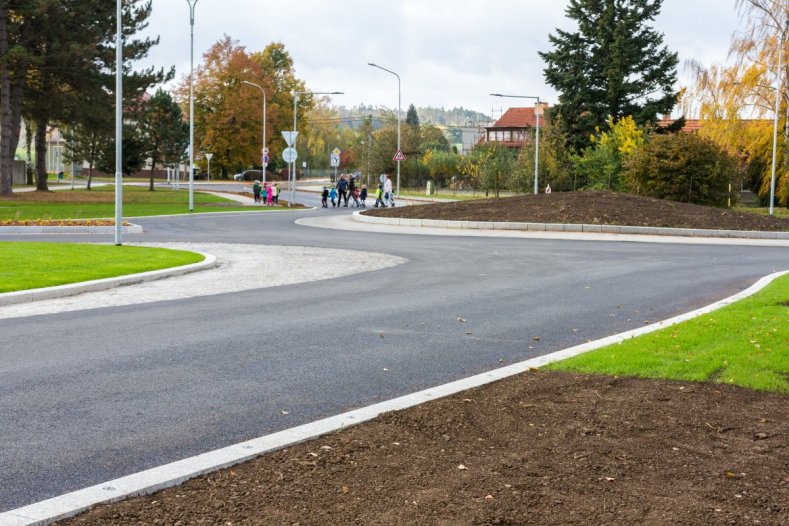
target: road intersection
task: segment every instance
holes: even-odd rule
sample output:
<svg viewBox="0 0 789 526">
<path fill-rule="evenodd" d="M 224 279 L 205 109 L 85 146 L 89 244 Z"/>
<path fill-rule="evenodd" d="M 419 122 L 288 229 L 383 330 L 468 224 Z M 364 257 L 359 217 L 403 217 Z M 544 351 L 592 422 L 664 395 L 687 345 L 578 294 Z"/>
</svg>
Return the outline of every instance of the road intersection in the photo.
<svg viewBox="0 0 789 526">
<path fill-rule="evenodd" d="M 225 269 L 234 281 L 249 280 L 249 288 L 121 305 L 91 305 L 86 308 L 0 319 L 0 416 L 0 488 L 0 512 L 127 474 L 385 400 L 630 329 L 700 307 L 744 289 L 764 275 L 787 268 L 789 248 L 744 246 L 398 234 L 379 231 L 313 228 L 303 223 L 347 222 L 348 208 L 268 214 L 229 214 L 135 219 L 145 233 L 125 236 L 127 242 L 237 245 L 280 256 L 276 264 L 283 275 L 296 268 L 287 252 L 310 246 L 309 263 L 320 270 L 330 263 L 348 270 L 322 279 L 265 288 L 250 278 L 250 272 Z M 110 236 L 69 235 L 68 241 L 110 241 Z M 0 239 L 58 240 L 57 235 L 4 236 Z M 375 253 L 396 264 L 380 266 L 358 252 Z M 300 201 L 318 201 L 315 194 L 302 194 Z"/>
</svg>

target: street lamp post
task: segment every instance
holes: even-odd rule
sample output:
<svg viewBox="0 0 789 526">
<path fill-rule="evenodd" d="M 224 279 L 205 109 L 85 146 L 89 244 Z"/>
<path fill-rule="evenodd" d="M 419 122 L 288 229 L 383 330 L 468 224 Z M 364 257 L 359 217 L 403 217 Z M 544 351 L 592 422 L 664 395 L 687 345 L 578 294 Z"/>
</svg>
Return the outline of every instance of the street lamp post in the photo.
<svg viewBox="0 0 789 526">
<path fill-rule="evenodd" d="M 535 132 L 535 163 L 534 186 L 534 195 L 538 194 L 538 179 L 539 157 L 539 143 L 540 121 L 540 96 L 506 95 L 495 93 L 490 95 L 493 96 L 507 98 L 515 98 L 536 99 L 535 112 L 536 123 Z"/>
<path fill-rule="evenodd" d="M 397 125 L 397 147 L 398 153 L 401 152 L 401 80 L 399 75 L 393 71 L 382 67 L 374 63 L 368 63 L 368 65 L 382 70 L 396 76 L 398 83 L 398 102 Z M 400 195 L 400 160 L 398 157 L 397 162 L 397 179 L 396 194 L 399 199 Z"/>
<path fill-rule="evenodd" d="M 779 58 L 777 72 L 777 81 L 775 98 L 774 117 L 773 144 L 771 176 L 769 206 L 769 215 L 772 216 L 774 212 L 774 201 L 776 170 L 777 144 L 778 119 L 780 106 L 780 100 L 782 84 L 783 49 L 786 32 L 789 27 L 789 21 L 788 19 L 779 39 Z"/>
<path fill-rule="evenodd" d="M 210 182 L 210 165 L 213 154 L 211 153 L 206 153 L 205 155 L 208 162 L 207 181 Z"/>
<path fill-rule="evenodd" d="M 297 105 L 300 95 L 340 95 L 345 93 L 343 92 L 325 92 L 303 91 L 293 91 L 292 94 L 294 102 L 293 121 L 293 132 L 297 137 Z M 295 202 L 296 180 L 295 172 L 296 160 L 294 159 L 289 165 L 289 176 L 290 192 L 289 204 Z M 294 138 L 292 147 L 295 149 L 297 139 Z"/>
<path fill-rule="evenodd" d="M 190 114 L 189 119 L 190 130 L 189 151 L 189 210 L 191 213 L 194 209 L 194 117 L 194 96 L 193 92 L 194 58 L 194 12 L 196 4 L 198 0 L 187 0 L 190 11 L 190 65 L 189 88 L 189 110 Z"/>
<path fill-rule="evenodd" d="M 262 131 L 262 146 L 261 153 L 262 175 L 262 183 L 266 183 L 266 173 L 267 163 L 265 159 L 266 139 L 266 94 L 264 88 L 257 84 L 247 81 L 242 81 L 242 83 L 252 86 L 260 90 L 262 94 L 262 114 L 263 118 Z"/>
<path fill-rule="evenodd" d="M 122 67 L 123 63 L 122 50 L 122 0 L 117 0 L 116 55 L 116 113 L 115 148 L 115 245 L 118 246 L 122 245 Z"/>
</svg>

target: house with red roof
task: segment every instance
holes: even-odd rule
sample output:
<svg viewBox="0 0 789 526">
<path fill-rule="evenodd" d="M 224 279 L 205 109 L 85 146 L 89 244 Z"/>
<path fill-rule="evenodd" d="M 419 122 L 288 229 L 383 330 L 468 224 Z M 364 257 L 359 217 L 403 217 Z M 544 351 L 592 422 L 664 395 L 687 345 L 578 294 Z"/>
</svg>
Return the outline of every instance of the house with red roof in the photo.
<svg viewBox="0 0 789 526">
<path fill-rule="evenodd" d="M 516 148 L 522 147 L 523 143 L 531 138 L 537 123 L 537 116 L 535 112 L 536 107 L 517 107 L 515 108 L 509 108 L 492 126 L 486 127 L 484 142 L 493 142 L 507 147 Z M 539 114 L 540 125 L 544 124 L 544 111 L 548 106 L 542 103 Z"/>
</svg>

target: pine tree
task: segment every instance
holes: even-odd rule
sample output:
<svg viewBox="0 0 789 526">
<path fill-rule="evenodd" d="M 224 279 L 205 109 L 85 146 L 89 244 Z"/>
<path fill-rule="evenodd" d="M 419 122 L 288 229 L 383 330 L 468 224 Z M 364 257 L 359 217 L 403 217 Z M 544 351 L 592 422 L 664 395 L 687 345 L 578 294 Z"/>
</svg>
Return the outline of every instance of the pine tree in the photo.
<svg viewBox="0 0 789 526">
<path fill-rule="evenodd" d="M 612 116 L 615 120 L 631 114 L 639 126 L 657 122 L 658 114 L 669 113 L 676 103 L 678 94 L 674 88 L 678 56 L 663 44 L 663 34 L 648 26 L 660 12 L 662 0 L 571 0 L 565 14 L 578 23 L 578 32 L 569 32 L 558 29 L 548 37 L 554 50 L 538 53 L 548 65 L 545 71 L 546 81 L 561 94 L 555 111 L 560 117 L 572 147 L 579 151 L 588 145 L 590 135 Z"/>
<path fill-rule="evenodd" d="M 420 122 L 417 111 L 414 105 L 412 103 L 408 108 L 405 121 L 407 125 L 411 126 L 413 128 L 419 128 Z"/>
</svg>

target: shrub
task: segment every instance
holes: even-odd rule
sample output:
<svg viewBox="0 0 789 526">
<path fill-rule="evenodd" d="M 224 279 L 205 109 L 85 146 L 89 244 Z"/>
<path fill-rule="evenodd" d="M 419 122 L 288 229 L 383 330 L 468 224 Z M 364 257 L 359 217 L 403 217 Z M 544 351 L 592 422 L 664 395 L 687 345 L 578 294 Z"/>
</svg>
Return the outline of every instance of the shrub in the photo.
<svg viewBox="0 0 789 526">
<path fill-rule="evenodd" d="M 638 149 L 626 164 L 626 176 L 634 193 L 664 199 L 707 205 L 725 207 L 730 196 L 729 187 L 738 188 L 741 175 L 736 168 L 736 160 L 713 142 L 696 134 L 688 133 L 653 136 L 649 142 Z"/>
</svg>

